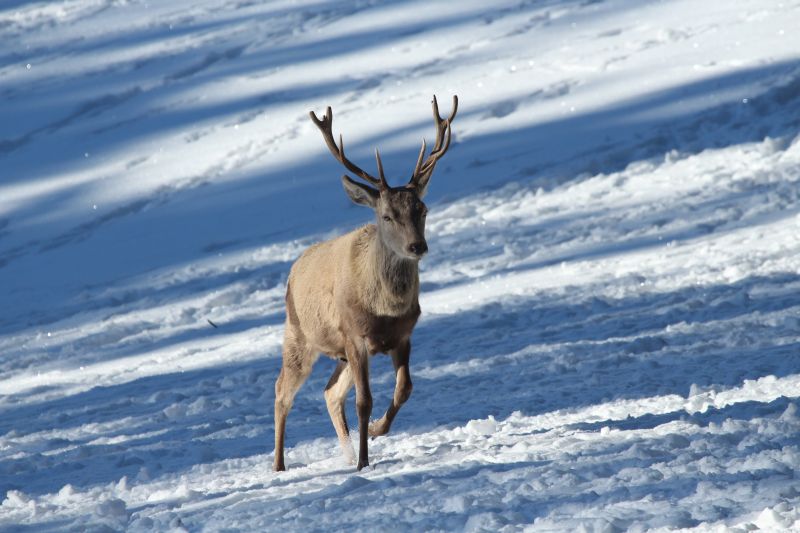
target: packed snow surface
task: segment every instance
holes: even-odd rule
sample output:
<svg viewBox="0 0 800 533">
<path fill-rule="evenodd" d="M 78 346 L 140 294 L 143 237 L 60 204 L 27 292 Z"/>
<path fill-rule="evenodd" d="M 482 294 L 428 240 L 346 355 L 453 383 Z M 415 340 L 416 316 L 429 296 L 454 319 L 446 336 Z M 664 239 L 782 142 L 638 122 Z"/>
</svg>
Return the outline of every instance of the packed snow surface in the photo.
<svg viewBox="0 0 800 533">
<path fill-rule="evenodd" d="M 800 82 L 800 1 L 619 1 L 278 1 L 10 0 L 0 4 L 0 531 L 451 531 L 800 531 Z M 370 441 L 371 467 L 359 472 L 342 457 L 321 393 L 336 362 L 322 358 L 296 400 L 288 422 L 287 472 L 272 473 L 273 385 L 279 371 L 286 273 L 303 248 L 372 220 L 370 211 L 349 203 L 340 185 L 341 170 L 306 114 L 332 105 L 350 157 L 371 170 L 373 147 L 379 146 L 392 183 L 408 180 L 421 138 L 434 136 L 429 102 L 435 93 L 445 114 L 455 93 L 461 99 L 451 147 L 431 180 L 427 234 L 430 253 L 421 264 L 423 316 L 414 333 L 411 373 L 416 388 L 387 436 Z M 376 419 L 388 403 L 395 381 L 388 357 L 374 357 L 371 374 Z"/>
</svg>

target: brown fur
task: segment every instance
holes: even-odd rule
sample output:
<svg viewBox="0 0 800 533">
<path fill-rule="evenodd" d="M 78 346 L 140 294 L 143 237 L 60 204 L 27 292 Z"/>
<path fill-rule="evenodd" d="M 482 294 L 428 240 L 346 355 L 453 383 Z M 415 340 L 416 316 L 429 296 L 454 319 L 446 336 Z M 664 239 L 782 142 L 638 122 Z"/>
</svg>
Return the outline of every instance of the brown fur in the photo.
<svg viewBox="0 0 800 533">
<path fill-rule="evenodd" d="M 350 388 L 355 385 L 359 432 L 358 470 L 368 465 L 367 437 L 386 434 L 401 406 L 411 394 L 412 386 L 409 370 L 410 338 L 420 313 L 418 262 L 427 250 L 424 234 L 426 208 L 422 201 L 436 163 L 446 152 L 450 144 L 451 123 L 457 113 L 458 99 L 454 95 L 452 112 L 446 120 L 440 117 L 435 96 L 432 103 L 437 140 L 426 160 L 424 139 L 411 181 L 404 187 L 391 188 L 386 181 L 380 157 L 376 149 L 379 179 L 370 175 L 346 158 L 341 137 L 337 147 L 332 130 L 333 111 L 329 106 L 321 120 L 312 111 L 309 116 L 320 130 L 331 154 L 348 169 L 367 183 L 359 183 L 344 175 L 341 182 L 352 201 L 375 210 L 376 224 L 366 225 L 343 236 L 309 247 L 293 265 L 287 283 L 285 332 L 282 369 L 276 382 L 274 470 L 284 470 L 284 441 L 286 420 L 294 398 L 321 352 L 340 360 L 324 391 L 327 408 L 345 455 L 353 461 L 354 455 L 345 416 L 344 401 Z M 372 400 L 369 384 L 369 357 L 379 352 L 391 355 L 396 374 L 395 392 L 391 404 L 382 418 L 371 424 Z"/>
<path fill-rule="evenodd" d="M 326 402 L 346 457 L 353 455 L 343 408 L 344 399 L 354 381 L 357 388 L 357 403 L 360 417 L 372 408 L 368 382 L 368 356 L 381 352 L 391 354 L 397 373 L 395 397 L 385 416 L 361 432 L 364 442 L 368 433 L 374 436 L 386 434 L 401 404 L 408 399 L 412 387 L 408 370 L 411 334 L 420 314 L 418 267 L 417 260 L 395 256 L 378 237 L 376 225 L 367 225 L 335 239 L 317 244 L 305 251 L 292 267 L 287 285 L 286 306 L 287 312 L 282 369 L 276 385 L 276 429 L 275 470 L 283 470 L 283 434 L 285 430 L 285 419 L 297 391 L 308 376 L 319 352 L 344 361 L 337 366 L 326 389 Z M 359 469 L 368 464 L 365 441 L 360 447 Z M 354 367 L 360 372 L 353 376 Z"/>
</svg>

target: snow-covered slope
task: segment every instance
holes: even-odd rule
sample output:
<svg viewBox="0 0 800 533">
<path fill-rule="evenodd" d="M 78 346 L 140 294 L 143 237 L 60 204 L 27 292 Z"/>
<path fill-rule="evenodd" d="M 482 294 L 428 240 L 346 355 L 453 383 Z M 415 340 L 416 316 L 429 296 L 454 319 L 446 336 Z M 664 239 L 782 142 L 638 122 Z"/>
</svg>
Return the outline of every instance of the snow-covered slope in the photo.
<svg viewBox="0 0 800 533">
<path fill-rule="evenodd" d="M 800 1 L 595 1 L 401 2 L 397 1 L 149 2 L 133 0 L 10 1 L 0 6 L 0 530 L 250 531 L 355 529 L 596 531 L 800 529 L 800 413 L 800 39 Z M 323 358 L 298 396 L 289 419 L 287 473 L 271 473 L 273 384 L 279 369 L 286 273 L 304 247 L 369 221 L 370 213 L 348 202 L 339 183 L 340 172 L 306 113 L 332 105 L 352 158 L 369 165 L 372 148 L 379 145 L 391 180 L 399 185 L 411 172 L 421 137 L 431 138 L 430 95 L 461 101 L 452 147 L 432 178 L 427 236 L 431 252 L 421 265 L 423 318 L 415 331 L 411 373 L 416 387 L 388 436 L 371 441 L 372 467 L 359 473 L 341 458 L 321 393 L 335 363 Z M 376 416 L 388 403 L 394 379 L 387 357 L 374 358 L 372 376 Z"/>
</svg>

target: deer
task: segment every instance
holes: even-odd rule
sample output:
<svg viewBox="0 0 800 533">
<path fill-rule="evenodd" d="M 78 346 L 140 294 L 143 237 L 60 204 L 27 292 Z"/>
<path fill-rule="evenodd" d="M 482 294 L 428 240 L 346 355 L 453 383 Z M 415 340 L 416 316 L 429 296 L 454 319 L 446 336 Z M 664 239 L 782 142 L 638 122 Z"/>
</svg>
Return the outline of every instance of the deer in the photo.
<svg viewBox="0 0 800 533">
<path fill-rule="evenodd" d="M 453 96 L 452 111 L 447 119 L 441 118 L 435 95 L 432 104 L 437 140 L 426 158 L 425 138 L 410 179 L 404 186 L 390 187 L 385 177 L 379 151 L 375 150 L 378 178 L 365 172 L 346 157 L 341 133 L 337 146 L 332 131 L 333 114 L 330 105 L 321 119 L 312 110 L 309 114 L 334 158 L 362 181 L 357 181 L 345 174 L 341 179 L 345 192 L 354 203 L 371 208 L 375 214 L 375 223 L 365 225 L 339 237 L 312 245 L 292 265 L 287 281 L 285 330 L 282 351 L 282 366 L 275 384 L 274 424 L 275 432 L 274 468 L 275 472 L 285 471 L 284 446 L 287 417 L 296 395 L 322 353 L 338 361 L 324 391 L 325 402 L 345 458 L 351 464 L 356 462 L 345 414 L 345 399 L 355 384 L 359 437 L 358 472 L 368 465 L 368 436 L 373 438 L 387 434 L 400 408 L 410 397 L 412 385 L 409 369 L 412 332 L 421 313 L 419 302 L 419 262 L 429 249 L 424 234 L 427 208 L 423 201 L 435 166 L 451 145 L 451 125 L 458 108 L 458 96 Z M 396 379 L 393 397 L 385 415 L 370 424 L 373 403 L 369 382 L 369 358 L 378 353 L 391 355 Z"/>
</svg>

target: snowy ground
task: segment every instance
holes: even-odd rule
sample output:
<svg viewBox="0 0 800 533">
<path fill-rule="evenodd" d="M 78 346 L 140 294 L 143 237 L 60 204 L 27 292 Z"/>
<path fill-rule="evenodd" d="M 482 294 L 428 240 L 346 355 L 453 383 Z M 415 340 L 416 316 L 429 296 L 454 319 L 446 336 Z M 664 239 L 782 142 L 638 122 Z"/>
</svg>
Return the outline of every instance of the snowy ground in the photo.
<svg viewBox="0 0 800 533">
<path fill-rule="evenodd" d="M 800 108 L 800 1 L 526 1 L 400 2 L 396 1 L 148 2 L 136 0 L 7 1 L 0 6 L 0 531 L 483 530 L 487 531 L 800 530 Z M 335 362 L 323 358 L 300 393 L 289 419 L 287 473 L 271 473 L 273 386 L 280 364 L 285 279 L 292 260 L 309 244 L 365 223 L 371 214 L 347 201 L 339 182 L 340 172 L 306 113 L 332 104 L 352 158 L 371 166 L 372 147 L 380 145 L 392 182 L 408 179 L 422 135 L 431 138 L 430 95 L 461 98 L 453 145 L 435 173 L 429 194 L 428 255 L 422 265 L 423 317 L 415 332 L 412 371 L 415 389 L 387 437 L 371 441 L 372 468 L 358 473 L 341 458 L 321 393 Z M 371 374 L 378 415 L 388 402 L 394 381 L 388 357 L 375 357 Z"/>
</svg>

